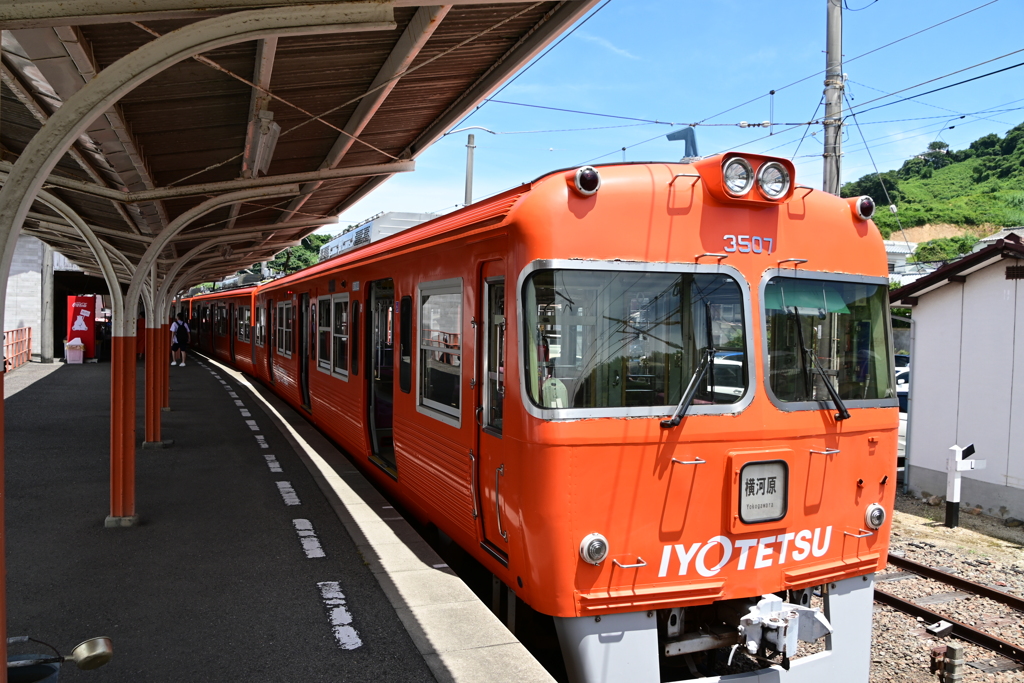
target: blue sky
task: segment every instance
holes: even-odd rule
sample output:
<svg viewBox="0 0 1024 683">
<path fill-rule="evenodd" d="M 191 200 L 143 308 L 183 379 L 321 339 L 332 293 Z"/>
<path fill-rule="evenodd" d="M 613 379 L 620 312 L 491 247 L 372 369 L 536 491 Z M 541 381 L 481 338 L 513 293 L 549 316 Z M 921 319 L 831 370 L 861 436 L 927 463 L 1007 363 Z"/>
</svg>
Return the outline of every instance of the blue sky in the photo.
<svg viewBox="0 0 1024 683">
<path fill-rule="evenodd" d="M 791 0 L 784 2 L 649 0 L 612 0 L 545 56 L 496 96 L 485 104 L 459 126 L 481 126 L 502 134 L 476 131 L 474 197 L 476 201 L 556 169 L 591 163 L 679 160 L 684 143 L 666 141 L 671 126 L 522 106 L 533 105 L 668 122 L 703 123 L 695 129 L 701 156 L 734 149 L 793 158 L 800 184 L 821 187 L 822 126 L 776 126 L 772 129 L 738 127 L 739 122 L 807 123 L 823 116 L 822 100 L 827 0 Z M 848 98 L 859 115 L 860 131 L 850 117 L 844 135 L 843 182 L 874 172 L 861 132 L 880 171 L 894 169 L 938 139 L 959 150 L 986 133 L 1002 134 L 1024 120 L 1024 66 L 898 104 L 890 102 L 1024 62 L 1024 0 L 845 0 L 843 49 Z M 383 210 L 449 212 L 464 201 L 466 132 L 446 136 L 418 158 L 416 172 L 397 176 L 340 217 L 342 226 L 357 222 Z"/>
</svg>

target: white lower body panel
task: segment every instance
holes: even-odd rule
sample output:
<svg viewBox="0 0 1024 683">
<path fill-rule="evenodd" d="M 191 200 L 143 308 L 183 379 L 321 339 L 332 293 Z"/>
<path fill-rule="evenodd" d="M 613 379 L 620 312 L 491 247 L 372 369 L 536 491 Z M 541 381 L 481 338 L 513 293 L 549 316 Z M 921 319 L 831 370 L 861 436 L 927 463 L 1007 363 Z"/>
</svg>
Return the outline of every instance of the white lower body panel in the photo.
<svg viewBox="0 0 1024 683">
<path fill-rule="evenodd" d="M 602 615 L 600 622 L 594 617 L 554 618 L 569 678 L 574 683 L 660 683 L 657 620 L 652 611 Z M 831 680 L 843 683 L 867 683 L 869 676 L 874 574 L 831 583 L 824 604 L 825 614 L 833 629 L 832 635 L 827 637 L 827 651 L 792 660 L 789 672 L 776 665 L 753 672 L 698 679 L 710 683 L 740 681 L 747 683 L 816 683 Z"/>
</svg>

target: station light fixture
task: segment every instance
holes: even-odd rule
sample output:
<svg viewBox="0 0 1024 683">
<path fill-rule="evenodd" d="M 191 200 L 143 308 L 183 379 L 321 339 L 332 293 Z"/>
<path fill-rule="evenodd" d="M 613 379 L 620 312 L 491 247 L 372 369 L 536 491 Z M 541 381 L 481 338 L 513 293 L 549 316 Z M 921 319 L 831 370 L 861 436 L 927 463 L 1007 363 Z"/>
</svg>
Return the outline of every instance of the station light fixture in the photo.
<svg viewBox="0 0 1024 683">
<path fill-rule="evenodd" d="M 251 130 L 250 138 L 253 146 L 252 159 L 252 177 L 256 177 L 261 173 L 266 176 L 281 132 L 281 126 L 273 120 L 274 115 L 272 111 L 264 110 L 259 112 L 257 118 L 249 123 Z"/>
</svg>

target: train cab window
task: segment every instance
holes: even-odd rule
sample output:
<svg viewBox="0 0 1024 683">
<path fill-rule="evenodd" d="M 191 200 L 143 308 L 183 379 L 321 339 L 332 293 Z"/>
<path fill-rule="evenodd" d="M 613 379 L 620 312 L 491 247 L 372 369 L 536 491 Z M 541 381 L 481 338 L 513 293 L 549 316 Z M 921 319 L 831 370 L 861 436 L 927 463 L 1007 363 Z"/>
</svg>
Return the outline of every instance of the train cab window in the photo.
<svg viewBox="0 0 1024 683">
<path fill-rule="evenodd" d="M 256 310 L 255 331 L 254 329 L 255 344 L 260 347 L 263 347 L 265 343 L 266 317 L 266 310 L 261 306 L 257 306 Z"/>
<path fill-rule="evenodd" d="M 765 312 L 768 385 L 773 399 L 794 408 L 820 409 L 822 403 L 833 401 L 824 382 L 829 382 L 843 402 L 888 399 L 894 402 L 892 355 L 889 345 L 888 285 L 885 280 L 859 278 L 855 281 L 783 277 L 773 277 L 765 284 L 763 298 Z"/>
<path fill-rule="evenodd" d="M 666 415 L 676 405 L 703 362 L 710 364 L 692 402 L 690 412 L 734 412 L 748 392 L 747 329 L 744 322 L 745 294 L 737 279 L 721 272 L 652 272 L 639 269 L 537 269 L 523 282 L 525 387 L 532 405 L 543 410 L 579 410 L 547 417 L 591 416 L 597 408 L 601 414 L 630 415 Z"/>
<path fill-rule="evenodd" d="M 421 406 L 458 420 L 460 416 L 462 343 L 461 344 L 462 283 L 461 278 L 422 284 L 419 289 L 419 364 L 418 385 L 419 401 Z"/>
<path fill-rule="evenodd" d="M 347 378 L 349 370 L 349 348 L 350 332 L 349 309 L 349 294 L 336 295 L 333 299 L 333 370 L 343 378 Z"/>
<path fill-rule="evenodd" d="M 317 360 L 318 368 L 327 372 L 331 370 L 332 331 L 331 304 L 331 296 L 318 297 L 317 306 L 317 348 Z"/>
<path fill-rule="evenodd" d="M 250 343 L 250 331 L 251 327 L 250 306 L 239 306 L 237 310 L 237 336 L 238 340 L 246 343 Z"/>
<path fill-rule="evenodd" d="M 276 329 L 276 351 L 283 356 L 290 357 L 292 352 L 293 344 L 293 333 L 292 306 L 291 302 L 282 302 L 277 304 Z"/>
</svg>

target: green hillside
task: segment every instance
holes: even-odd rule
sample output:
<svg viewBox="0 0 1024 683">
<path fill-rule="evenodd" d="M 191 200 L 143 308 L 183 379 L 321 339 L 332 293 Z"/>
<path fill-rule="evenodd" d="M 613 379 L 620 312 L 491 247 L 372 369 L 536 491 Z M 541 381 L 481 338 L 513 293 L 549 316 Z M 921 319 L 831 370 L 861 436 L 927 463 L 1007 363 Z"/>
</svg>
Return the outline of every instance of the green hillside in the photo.
<svg viewBox="0 0 1024 683">
<path fill-rule="evenodd" d="M 841 193 L 844 197 L 870 195 L 880 205 L 874 220 L 886 238 L 899 227 L 895 217 L 888 208 L 889 200 L 897 205 L 903 227 L 943 223 L 967 227 L 988 224 L 1003 227 L 1024 226 L 1024 123 L 1010 130 L 1005 137 L 990 133 L 974 142 L 966 149 L 957 151 L 949 149 L 946 143 L 934 142 L 921 154 L 905 162 L 900 169 L 880 174 L 889 196 L 888 200 L 877 175 L 872 174 L 843 185 Z"/>
</svg>

